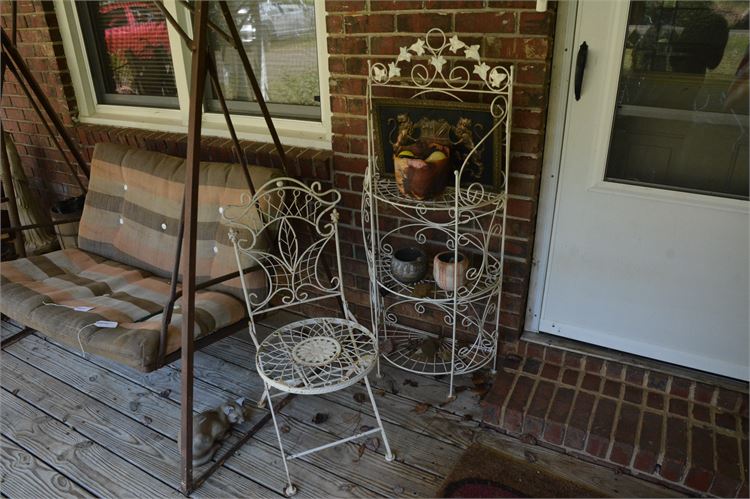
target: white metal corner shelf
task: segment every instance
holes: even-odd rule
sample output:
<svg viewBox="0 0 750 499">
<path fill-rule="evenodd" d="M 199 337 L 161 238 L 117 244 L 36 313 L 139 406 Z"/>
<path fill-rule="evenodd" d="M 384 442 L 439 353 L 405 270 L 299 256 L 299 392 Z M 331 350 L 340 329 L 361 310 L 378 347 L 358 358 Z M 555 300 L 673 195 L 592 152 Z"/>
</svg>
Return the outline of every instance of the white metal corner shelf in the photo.
<svg viewBox="0 0 750 499">
<path fill-rule="evenodd" d="M 362 221 L 371 285 L 371 319 L 381 341 L 382 358 L 397 367 L 414 373 L 450 376 L 449 397 L 454 396 L 454 376 L 472 372 L 491 364 L 494 371 L 498 344 L 508 186 L 510 131 L 514 71 L 512 65 L 491 67 L 480 59 L 479 45 L 470 45 L 435 28 L 409 46 L 401 47 L 395 61 L 370 63 L 367 90 L 368 120 L 368 167 L 363 188 Z M 417 200 L 402 195 L 394 179 L 380 172 L 373 109 L 375 94 L 389 88 L 412 100 L 434 96 L 459 102 L 484 101 L 493 120 L 491 127 L 480 135 L 443 193 L 428 200 Z M 472 264 L 465 276 L 465 283 L 455 291 L 446 291 L 437 287 L 430 274 L 418 283 L 404 284 L 393 276 L 390 266 L 395 244 L 434 244 L 433 235 L 458 259 L 459 250 L 471 255 Z M 503 137 L 497 155 L 502 165 L 497 170 L 500 180 L 492 189 L 478 182 L 462 184 L 461 179 L 472 155 L 480 155 L 483 144 L 497 132 Z M 414 326 L 425 313 L 442 320 L 440 326 L 422 328 Z M 381 215 L 398 221 L 381 224 Z M 441 335 L 440 328 L 451 332 Z"/>
</svg>

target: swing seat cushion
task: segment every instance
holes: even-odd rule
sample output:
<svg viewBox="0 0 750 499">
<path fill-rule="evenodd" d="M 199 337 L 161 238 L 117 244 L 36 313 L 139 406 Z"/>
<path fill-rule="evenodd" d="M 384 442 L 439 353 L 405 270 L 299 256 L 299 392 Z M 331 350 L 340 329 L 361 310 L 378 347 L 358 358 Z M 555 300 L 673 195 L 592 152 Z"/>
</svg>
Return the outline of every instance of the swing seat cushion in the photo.
<svg viewBox="0 0 750 499">
<path fill-rule="evenodd" d="M 79 228 L 78 249 L 68 249 L 5 263 L 0 268 L 2 298 L 0 308 L 2 313 L 63 343 L 144 371 L 158 369 L 158 350 L 163 308 L 169 300 L 169 284 L 177 246 L 186 168 L 184 159 L 116 144 L 97 144 L 93 155 L 89 188 Z M 221 223 L 220 207 L 239 203 L 248 188 L 242 169 L 236 164 L 202 162 L 200 167 L 198 204 L 196 273 L 198 283 L 235 272 L 237 264 L 226 226 Z M 244 300 L 238 277 L 196 293 L 195 339 L 241 321 L 245 315 Z M 166 354 L 178 350 L 182 317 L 178 301 L 168 330 Z M 250 291 L 260 296 L 266 293 L 266 277 L 262 270 L 246 273 L 245 279 Z M 253 166 L 249 171 L 254 184 L 259 186 L 282 173 L 276 169 Z M 255 227 L 261 220 L 255 211 L 249 210 L 244 221 L 248 227 Z M 118 322 L 116 328 L 101 328 L 91 324 L 102 320 Z M 240 257 L 244 268 L 250 267 L 251 260 L 245 255 Z M 87 311 L 73 310 L 76 306 L 93 308 Z"/>
<path fill-rule="evenodd" d="M 137 268 L 77 249 L 66 249 L 46 254 L 4 263 L 2 267 L 2 313 L 64 344 L 91 354 L 99 355 L 136 369 L 147 372 L 157 368 L 159 338 L 164 307 L 169 299 L 169 280 Z M 197 291 L 194 336 L 198 338 L 240 321 L 245 315 L 244 304 L 231 294 L 210 290 Z M 179 299 L 168 328 L 166 354 L 179 350 L 182 317 Z M 118 322 L 117 328 L 99 328 L 92 324 L 102 320 Z M 87 311 L 76 311 L 73 307 L 94 307 Z"/>
</svg>

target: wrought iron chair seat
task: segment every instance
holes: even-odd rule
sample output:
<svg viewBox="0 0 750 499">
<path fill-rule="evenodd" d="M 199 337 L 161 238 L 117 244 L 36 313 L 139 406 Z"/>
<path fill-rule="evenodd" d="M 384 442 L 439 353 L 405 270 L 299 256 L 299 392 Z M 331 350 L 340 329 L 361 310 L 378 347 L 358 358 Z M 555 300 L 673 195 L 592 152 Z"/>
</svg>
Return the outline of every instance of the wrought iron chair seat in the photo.
<svg viewBox="0 0 750 499">
<path fill-rule="evenodd" d="M 374 366 L 377 355 L 377 347 L 375 335 L 366 328 L 355 322 L 344 319 L 327 317 L 296 321 L 274 331 L 261 342 L 256 357 L 256 364 L 259 375 L 271 386 L 286 393 L 307 394 L 322 394 L 341 390 L 358 382 L 368 374 Z"/>
</svg>

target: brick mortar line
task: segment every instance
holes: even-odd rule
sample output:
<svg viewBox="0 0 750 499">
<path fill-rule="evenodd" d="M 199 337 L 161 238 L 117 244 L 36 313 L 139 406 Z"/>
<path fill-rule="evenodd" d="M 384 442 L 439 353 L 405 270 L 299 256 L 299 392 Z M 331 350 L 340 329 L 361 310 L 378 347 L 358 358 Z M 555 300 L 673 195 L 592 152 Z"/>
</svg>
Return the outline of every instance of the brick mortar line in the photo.
<svg viewBox="0 0 750 499">
<path fill-rule="evenodd" d="M 640 439 L 643 428 L 643 422 L 645 414 L 645 402 L 647 399 L 647 395 L 648 394 L 644 393 L 641 403 L 639 406 L 640 412 L 638 420 L 636 424 L 636 431 L 634 440 L 633 445 L 633 452 L 631 458 L 626 466 L 630 469 L 635 469 L 635 463 L 636 457 L 641 449 L 640 448 Z"/>
<path fill-rule="evenodd" d="M 619 396 L 615 402 L 615 412 L 612 425 L 609 436 L 609 441 L 605 457 L 608 461 L 612 461 L 611 456 L 612 450 L 615 444 L 616 438 L 616 431 L 619 425 L 619 422 L 621 411 L 624 401 L 622 398 L 624 391 L 625 385 L 621 383 Z M 602 384 L 602 390 L 604 387 Z M 606 380 L 603 382 L 606 383 Z"/>
</svg>

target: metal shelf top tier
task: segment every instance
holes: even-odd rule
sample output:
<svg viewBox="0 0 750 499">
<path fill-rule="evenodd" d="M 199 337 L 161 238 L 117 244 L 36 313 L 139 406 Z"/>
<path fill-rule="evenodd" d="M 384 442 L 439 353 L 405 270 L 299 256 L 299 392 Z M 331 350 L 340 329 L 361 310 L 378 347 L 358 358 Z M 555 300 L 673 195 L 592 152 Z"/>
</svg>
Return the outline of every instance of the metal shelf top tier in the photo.
<svg viewBox="0 0 750 499">
<path fill-rule="evenodd" d="M 447 187 L 441 195 L 425 200 L 420 200 L 406 197 L 400 193 L 394 178 L 381 176 L 375 173 L 373 180 L 373 195 L 377 200 L 393 206 L 425 212 L 430 211 L 444 211 L 457 209 L 461 211 L 479 210 L 494 207 L 499 208 L 505 206 L 506 193 L 502 192 L 492 192 L 480 184 L 474 184 L 459 189 L 457 199 L 455 187 Z"/>
</svg>

